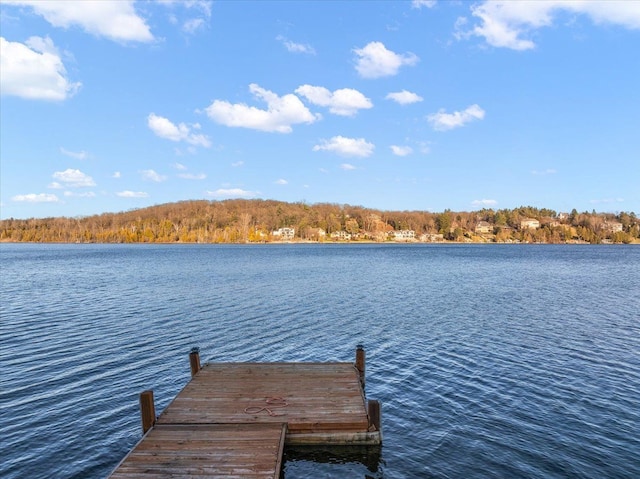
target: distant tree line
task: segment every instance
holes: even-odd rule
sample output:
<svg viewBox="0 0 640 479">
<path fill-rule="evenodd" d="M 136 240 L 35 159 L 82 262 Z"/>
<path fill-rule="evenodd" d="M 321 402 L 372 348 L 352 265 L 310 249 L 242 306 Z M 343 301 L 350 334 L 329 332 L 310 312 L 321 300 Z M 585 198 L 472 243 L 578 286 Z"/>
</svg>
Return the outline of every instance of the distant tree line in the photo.
<svg viewBox="0 0 640 479">
<path fill-rule="evenodd" d="M 391 231 L 410 230 L 415 232 L 416 240 L 429 241 L 566 243 L 571 242 L 604 243 L 640 243 L 640 222 L 634 212 L 620 214 L 588 212 L 578 213 L 575 209 L 569 213 L 561 214 L 549 209 L 541 209 L 528 206 L 512 209 L 486 209 L 470 212 L 383 211 L 356 206 L 322 203 L 310 205 L 303 202 L 289 203 L 272 200 L 234 200 L 220 201 L 201 200 L 176 202 L 123 212 L 73 218 L 63 217 L 36 219 L 9 219 L 0 221 L 0 241 L 11 242 L 114 243 L 242 243 L 278 241 L 272 233 L 280 228 L 292 228 L 296 231 L 294 241 L 332 241 L 332 233 L 347 232 L 352 241 L 389 241 Z M 537 219 L 540 226 L 533 229 L 521 227 L 524 219 Z M 488 230 L 478 234 L 478 225 L 481 221 L 489 224 Z"/>
</svg>

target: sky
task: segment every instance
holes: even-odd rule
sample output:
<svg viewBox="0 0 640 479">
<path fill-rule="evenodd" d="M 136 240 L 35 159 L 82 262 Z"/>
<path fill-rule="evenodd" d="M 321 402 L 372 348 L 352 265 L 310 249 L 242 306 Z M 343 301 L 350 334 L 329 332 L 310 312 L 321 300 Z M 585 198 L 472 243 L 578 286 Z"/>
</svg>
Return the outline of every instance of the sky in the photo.
<svg viewBox="0 0 640 479">
<path fill-rule="evenodd" d="M 0 218 L 77 217 L 123 211 L 182 200 L 266 199 L 290 202 L 345 204 L 389 211 L 470 211 L 530 206 L 557 211 L 640 212 L 640 1 L 445 1 L 441 0 L 373 1 L 92 1 L 0 1 Z"/>
</svg>

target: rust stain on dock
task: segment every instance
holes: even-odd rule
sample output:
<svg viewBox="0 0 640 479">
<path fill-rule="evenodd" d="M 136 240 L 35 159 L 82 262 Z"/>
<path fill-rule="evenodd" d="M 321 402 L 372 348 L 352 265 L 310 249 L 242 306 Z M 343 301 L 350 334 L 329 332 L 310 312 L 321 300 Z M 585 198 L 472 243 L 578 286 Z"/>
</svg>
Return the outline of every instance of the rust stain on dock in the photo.
<svg viewBox="0 0 640 479">
<path fill-rule="evenodd" d="M 200 477 L 279 477 L 284 445 L 342 444 L 359 445 L 380 444 L 382 439 L 379 424 L 379 406 L 376 401 L 373 414 L 365 397 L 361 370 L 351 363 L 212 363 L 201 366 L 192 360 L 192 379 L 161 414 L 152 427 L 112 474 L 111 478 L 192 475 Z"/>
</svg>

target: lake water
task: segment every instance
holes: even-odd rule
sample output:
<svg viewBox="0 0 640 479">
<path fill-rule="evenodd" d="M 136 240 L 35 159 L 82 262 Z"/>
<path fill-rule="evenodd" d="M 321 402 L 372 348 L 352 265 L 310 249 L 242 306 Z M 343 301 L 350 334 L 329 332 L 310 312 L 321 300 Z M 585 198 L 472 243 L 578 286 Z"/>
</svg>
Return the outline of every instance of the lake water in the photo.
<svg viewBox="0 0 640 479">
<path fill-rule="evenodd" d="M 568 245 L 78 245 L 0 244 L 0 478 L 105 478 L 141 437 L 138 396 L 145 389 L 154 389 L 158 414 L 190 379 L 188 352 L 199 345 L 203 361 L 353 361 L 357 344 L 364 344 L 367 355 L 367 396 L 382 401 L 383 447 L 370 449 L 287 450 L 283 478 L 640 478 L 640 246 Z"/>
</svg>

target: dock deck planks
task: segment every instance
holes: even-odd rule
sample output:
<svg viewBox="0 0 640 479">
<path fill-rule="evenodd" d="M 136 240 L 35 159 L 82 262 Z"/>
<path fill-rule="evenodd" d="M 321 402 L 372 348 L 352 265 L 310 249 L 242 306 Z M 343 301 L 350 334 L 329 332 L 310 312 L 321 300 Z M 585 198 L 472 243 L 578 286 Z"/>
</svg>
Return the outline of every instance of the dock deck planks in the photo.
<svg viewBox="0 0 640 479">
<path fill-rule="evenodd" d="M 192 424 L 205 423 L 209 424 L 248 423 L 277 423 L 286 422 L 288 426 L 288 441 L 295 440 L 296 434 L 309 433 L 350 433 L 367 432 L 369 424 L 364 396 L 357 372 L 352 363 L 226 363 L 222 364 L 206 364 L 193 378 L 158 418 L 157 424 Z M 287 404 L 283 407 L 277 407 L 278 397 Z M 276 403 L 273 407 L 267 401 Z"/>
<path fill-rule="evenodd" d="M 272 424 L 204 425 L 159 425 L 151 429 L 121 463 L 110 477 L 114 479 L 195 477 L 200 479 L 215 478 L 279 479 L 286 426 L 286 424 Z"/>
<path fill-rule="evenodd" d="M 381 431 L 371 431 L 366 402 L 358 371 L 353 363 L 209 363 L 200 368 L 191 380 L 159 416 L 154 425 L 111 475 L 113 479 L 155 477 L 279 478 L 284 444 L 381 444 Z"/>
</svg>

